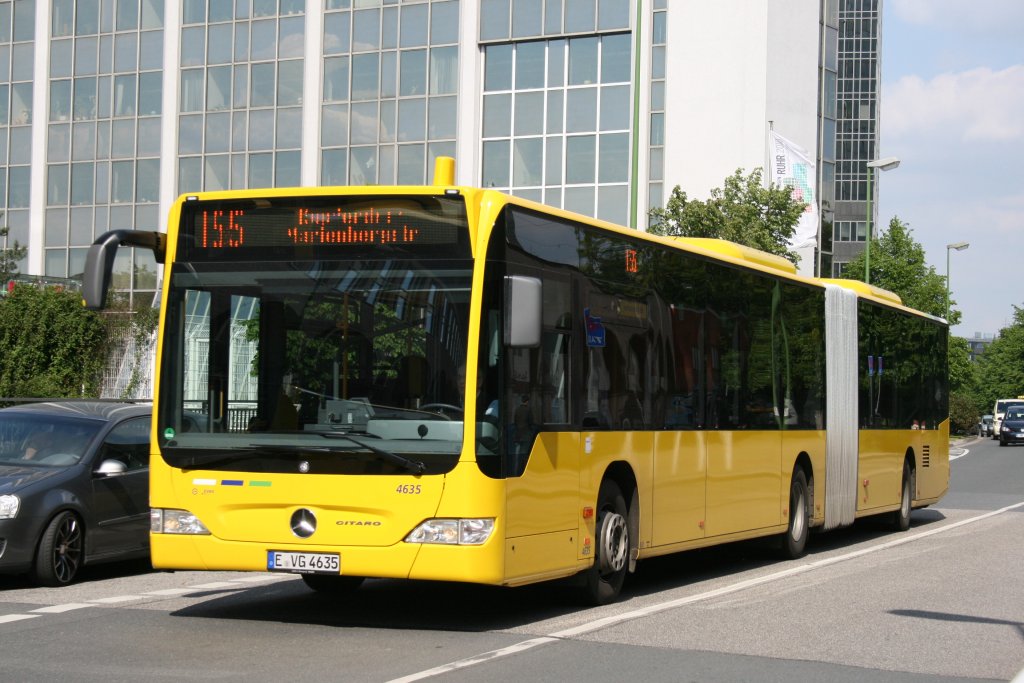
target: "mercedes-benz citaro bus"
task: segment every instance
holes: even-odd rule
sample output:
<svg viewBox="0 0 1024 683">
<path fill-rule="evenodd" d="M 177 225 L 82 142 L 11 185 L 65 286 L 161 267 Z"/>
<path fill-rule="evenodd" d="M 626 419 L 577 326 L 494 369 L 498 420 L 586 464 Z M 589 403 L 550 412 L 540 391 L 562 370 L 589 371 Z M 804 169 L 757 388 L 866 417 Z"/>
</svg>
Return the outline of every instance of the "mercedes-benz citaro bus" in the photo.
<svg viewBox="0 0 1024 683">
<path fill-rule="evenodd" d="M 863 283 L 801 277 L 787 260 L 725 241 L 653 236 L 494 191 L 454 185 L 454 160 L 439 158 L 433 185 L 290 188 L 205 192 L 181 196 L 171 208 L 167 234 L 119 229 L 99 237 L 89 251 L 83 289 L 87 307 L 103 307 L 118 246 L 151 249 L 164 267 L 156 371 L 151 472 L 151 554 L 155 568 L 295 572 L 315 591 L 350 591 L 368 577 L 471 582 L 509 587 L 572 576 L 592 603 L 613 601 L 640 559 L 726 542 L 772 535 L 786 557 L 804 554 L 810 528 L 833 529 L 870 515 L 887 515 L 898 529 L 909 527 L 911 510 L 937 502 L 949 486 L 946 322 L 904 307 L 897 296 Z"/>
</svg>

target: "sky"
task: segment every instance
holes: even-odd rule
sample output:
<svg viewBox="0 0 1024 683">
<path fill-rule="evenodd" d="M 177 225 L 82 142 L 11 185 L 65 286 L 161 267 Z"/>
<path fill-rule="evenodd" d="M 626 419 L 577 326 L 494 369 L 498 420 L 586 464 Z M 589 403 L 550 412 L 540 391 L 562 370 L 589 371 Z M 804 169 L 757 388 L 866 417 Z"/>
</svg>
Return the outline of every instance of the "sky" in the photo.
<svg viewBox="0 0 1024 683">
<path fill-rule="evenodd" d="M 894 216 L 910 226 L 913 238 L 924 247 L 927 262 L 941 276 L 947 275 L 947 251 L 952 305 L 962 313 L 962 322 L 951 330 L 954 335 L 970 338 L 977 334 L 992 335 L 1013 322 L 1014 305 L 1024 308 L 1024 38 L 1024 0 L 883 0 L 879 158 L 897 156 L 902 162 L 897 169 L 877 173 L 878 227 L 884 228 Z M 962 251 L 948 250 L 946 244 L 968 242 L 970 246 Z"/>
</svg>

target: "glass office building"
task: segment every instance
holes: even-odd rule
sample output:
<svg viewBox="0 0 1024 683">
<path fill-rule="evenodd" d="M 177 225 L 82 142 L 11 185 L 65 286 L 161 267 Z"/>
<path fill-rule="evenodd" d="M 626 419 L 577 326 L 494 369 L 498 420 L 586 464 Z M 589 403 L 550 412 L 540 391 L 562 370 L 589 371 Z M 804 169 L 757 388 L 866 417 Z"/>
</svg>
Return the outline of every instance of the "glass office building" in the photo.
<svg viewBox="0 0 1024 683">
<path fill-rule="evenodd" d="M 751 22 L 745 0 L 723 0 L 710 5 L 690 0 L 347 0 L 0 0 L 0 209 L 10 230 L 7 242 L 30 246 L 21 273 L 69 279 L 82 272 L 86 250 L 96 236 L 112 228 L 166 229 L 166 211 L 179 193 L 232 188 L 350 184 L 417 184 L 430 182 L 436 155 L 455 156 L 458 183 L 498 188 L 524 197 L 643 229 L 650 207 L 660 206 L 676 184 L 696 198 L 701 194 L 678 169 L 707 166 L 707 158 L 694 158 L 678 132 L 695 128 L 693 114 L 711 106 L 699 97 L 687 97 L 687 78 L 723 55 L 691 55 L 667 39 L 695 21 L 708 23 L 706 31 L 750 30 L 752 56 L 765 32 L 811 31 L 813 70 L 805 83 L 777 80 L 811 92 L 811 123 L 795 126 L 820 162 L 818 183 L 831 183 L 832 135 L 845 144 L 845 129 L 833 134 L 834 95 L 836 1 L 827 0 L 758 11 L 777 14 Z M 161 270 L 145 250 L 120 250 L 114 286 L 151 301 L 159 285 Z M 722 168 L 765 166 L 767 122 L 742 155 L 723 151 Z M 844 107 L 843 44 L 839 38 L 840 118 Z M 747 118 L 771 118 L 778 130 L 786 115 L 762 110 Z M 735 86 L 737 100 L 728 107 L 745 107 L 743 89 Z M 708 130 L 705 135 L 735 138 L 731 130 Z M 837 158 L 836 187 L 848 178 Z M 839 6 L 870 4 L 878 0 L 842 0 Z M 844 197 L 835 193 L 837 227 Z M 792 21 L 793 13 L 808 14 L 812 23 Z"/>
</svg>

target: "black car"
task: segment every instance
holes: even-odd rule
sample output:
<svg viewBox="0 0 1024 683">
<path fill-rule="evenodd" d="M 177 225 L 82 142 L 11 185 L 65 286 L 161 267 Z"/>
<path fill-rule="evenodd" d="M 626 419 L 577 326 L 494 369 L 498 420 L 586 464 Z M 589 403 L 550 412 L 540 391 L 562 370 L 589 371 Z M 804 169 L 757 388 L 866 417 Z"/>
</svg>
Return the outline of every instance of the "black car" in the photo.
<svg viewBox="0 0 1024 683">
<path fill-rule="evenodd" d="M 148 501 L 148 468 L 151 406 L 97 401 L 61 401 L 23 405 L 0 410 L 0 574 L 27 574 L 39 585 L 58 586 L 70 583 L 84 564 L 144 557 L 148 555 L 149 506 Z"/>
<path fill-rule="evenodd" d="M 1007 409 L 1000 427 L 1000 431 L 998 435 L 1000 446 L 1005 446 L 1017 443 L 1024 443 L 1024 407 L 1015 406 Z"/>
</svg>

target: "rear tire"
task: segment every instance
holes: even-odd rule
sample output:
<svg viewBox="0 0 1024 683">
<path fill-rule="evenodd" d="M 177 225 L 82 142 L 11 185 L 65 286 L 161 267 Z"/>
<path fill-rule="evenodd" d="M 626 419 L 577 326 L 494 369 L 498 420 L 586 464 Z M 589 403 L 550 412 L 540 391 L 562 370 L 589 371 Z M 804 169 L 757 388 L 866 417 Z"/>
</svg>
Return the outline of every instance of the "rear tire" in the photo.
<svg viewBox="0 0 1024 683">
<path fill-rule="evenodd" d="M 605 480 L 600 487 L 598 497 L 594 565 L 585 572 L 585 600 L 592 605 L 601 605 L 613 602 L 619 595 L 629 568 L 630 543 L 628 514 L 626 504 L 618 485 L 613 480 Z"/>
<path fill-rule="evenodd" d="M 356 591 L 364 581 L 364 577 L 320 574 L 302 574 L 301 578 L 308 588 L 322 594 L 336 596 L 346 596 Z"/>
<path fill-rule="evenodd" d="M 904 462 L 903 475 L 901 489 L 901 499 L 899 509 L 892 513 L 891 523 L 895 531 L 907 531 L 910 527 L 910 523 L 915 476 L 913 470 L 908 462 Z"/>
<path fill-rule="evenodd" d="M 82 526 L 77 516 L 69 511 L 63 511 L 50 521 L 40 539 L 30 577 L 37 585 L 54 587 L 70 584 L 75 578 L 82 563 L 84 552 L 84 536 Z"/>
<path fill-rule="evenodd" d="M 797 559 L 804 556 L 809 535 L 810 505 L 806 475 L 801 468 L 794 471 L 791 483 L 789 506 L 789 521 L 787 530 L 782 537 L 781 549 L 784 559 Z"/>
</svg>

